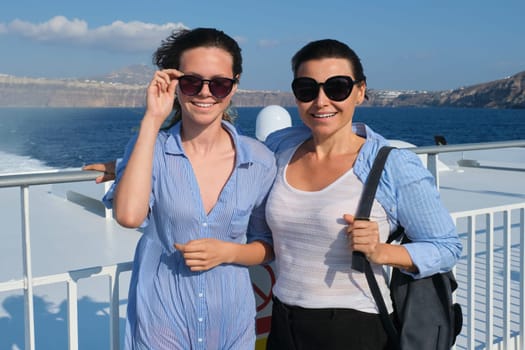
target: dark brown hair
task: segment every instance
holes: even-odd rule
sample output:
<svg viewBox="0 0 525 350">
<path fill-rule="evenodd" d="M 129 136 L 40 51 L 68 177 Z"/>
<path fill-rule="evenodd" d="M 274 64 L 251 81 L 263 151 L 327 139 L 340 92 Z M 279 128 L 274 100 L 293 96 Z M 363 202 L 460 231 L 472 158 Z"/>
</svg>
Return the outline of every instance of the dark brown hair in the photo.
<svg viewBox="0 0 525 350">
<path fill-rule="evenodd" d="M 347 59 L 350 63 L 355 76 L 353 78 L 357 81 L 366 81 L 363 68 L 360 59 L 354 51 L 347 45 L 339 41 L 332 39 L 324 39 L 322 40 L 312 41 L 301 48 L 293 57 L 291 63 L 294 77 L 296 77 L 299 66 L 303 63 L 310 60 L 316 60 L 326 58 L 338 58 Z"/>
<path fill-rule="evenodd" d="M 232 69 L 234 77 L 238 77 L 242 72 L 242 60 L 241 49 L 236 41 L 222 31 L 212 28 L 197 28 L 192 30 L 180 30 L 172 33 L 169 37 L 162 41 L 161 46 L 157 49 L 153 55 L 153 63 L 160 69 L 169 69 L 167 68 L 179 69 L 182 55 L 185 51 L 195 48 L 202 47 L 214 47 L 222 49 L 229 53 L 232 57 L 233 61 Z M 174 102 L 174 115 L 164 128 L 169 128 L 181 119 L 181 111 L 180 104 L 177 97 Z M 223 119 L 232 122 L 236 114 L 230 106 L 223 116 Z"/>
</svg>

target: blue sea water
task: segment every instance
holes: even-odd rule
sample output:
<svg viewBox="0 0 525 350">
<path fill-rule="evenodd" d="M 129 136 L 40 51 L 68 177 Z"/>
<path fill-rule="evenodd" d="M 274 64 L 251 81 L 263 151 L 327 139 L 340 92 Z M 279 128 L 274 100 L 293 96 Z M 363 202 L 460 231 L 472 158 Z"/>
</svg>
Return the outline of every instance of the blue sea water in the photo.
<svg viewBox="0 0 525 350">
<path fill-rule="evenodd" d="M 9 173 L 54 168 L 77 168 L 90 163 L 108 160 L 121 156 L 124 148 L 131 135 L 136 131 L 143 115 L 143 109 L 119 108 L 0 108 L 0 173 Z M 363 107 L 356 110 L 354 121 L 364 122 L 387 138 L 403 140 L 419 146 L 434 145 L 434 135 L 443 135 L 449 144 L 484 142 L 525 139 L 525 110 L 468 109 L 444 108 L 385 108 Z M 255 136 L 255 120 L 261 108 L 238 108 L 239 115 L 236 124 L 242 133 L 251 136 Z M 301 123 L 296 108 L 287 108 L 294 124 Z"/>
</svg>

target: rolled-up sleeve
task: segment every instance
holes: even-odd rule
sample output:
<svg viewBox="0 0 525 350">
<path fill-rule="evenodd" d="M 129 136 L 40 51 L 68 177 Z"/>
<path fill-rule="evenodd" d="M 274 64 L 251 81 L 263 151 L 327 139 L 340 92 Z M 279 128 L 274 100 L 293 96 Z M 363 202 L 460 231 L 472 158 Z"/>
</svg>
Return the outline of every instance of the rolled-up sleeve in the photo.
<svg viewBox="0 0 525 350">
<path fill-rule="evenodd" d="M 433 177 L 427 169 L 423 167 L 418 157 L 410 151 L 399 151 L 397 156 L 389 158 L 390 166 L 395 169 L 397 206 L 397 220 L 405 229 L 407 237 L 412 241 L 404 245 L 410 255 L 413 262 L 418 267 L 418 272 L 412 275 L 416 278 L 422 278 L 437 273 L 450 271 L 456 263 L 460 256 L 462 248 L 455 225 L 448 211 L 443 205 Z"/>
<path fill-rule="evenodd" d="M 273 245 L 273 241 L 271 232 L 266 220 L 265 207 L 266 209 L 266 203 L 271 187 L 273 184 L 276 174 L 276 166 L 274 161 L 272 161 L 269 167 L 266 168 L 263 174 L 259 174 L 263 177 L 261 178 L 258 197 L 250 218 L 247 234 L 247 242 L 260 241 Z"/>
<path fill-rule="evenodd" d="M 106 207 L 106 208 L 111 209 L 113 206 L 113 202 L 116 186 L 116 184 L 120 178 L 121 177 L 124 165 L 123 162 L 123 158 L 119 158 L 115 160 L 116 164 L 116 173 L 115 180 L 105 194 L 102 199 L 102 201 Z"/>
</svg>

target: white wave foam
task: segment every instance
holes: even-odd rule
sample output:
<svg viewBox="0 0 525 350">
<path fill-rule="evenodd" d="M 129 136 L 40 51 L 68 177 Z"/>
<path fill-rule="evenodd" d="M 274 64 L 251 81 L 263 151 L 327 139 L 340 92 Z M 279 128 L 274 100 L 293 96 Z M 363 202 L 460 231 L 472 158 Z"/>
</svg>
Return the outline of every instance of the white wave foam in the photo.
<svg viewBox="0 0 525 350">
<path fill-rule="evenodd" d="M 0 151 L 0 175 L 7 175 L 38 171 L 47 171 L 56 170 L 53 168 L 45 165 L 42 161 L 26 156 L 21 156 L 10 153 Z"/>
</svg>

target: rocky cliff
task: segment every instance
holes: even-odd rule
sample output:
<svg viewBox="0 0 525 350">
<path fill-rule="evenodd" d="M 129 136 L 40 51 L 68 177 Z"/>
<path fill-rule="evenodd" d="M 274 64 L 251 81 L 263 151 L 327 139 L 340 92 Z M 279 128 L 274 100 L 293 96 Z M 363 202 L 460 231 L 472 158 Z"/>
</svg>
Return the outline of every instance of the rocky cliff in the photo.
<svg viewBox="0 0 525 350">
<path fill-rule="evenodd" d="M 498 108 L 510 108 L 521 109 L 525 108 L 525 72 L 521 72 L 517 74 L 503 79 L 456 89 L 447 91 L 427 92 L 402 92 L 385 94 L 385 92 L 375 91 L 370 92 L 371 97 L 368 104 L 393 107 L 406 106 L 451 107 Z"/>
<path fill-rule="evenodd" d="M 40 79 L 34 78 L 21 78 L 9 76 L 0 76 L 0 107 L 141 107 L 145 105 L 145 95 L 146 85 L 126 84 L 86 80 L 85 81 Z M 274 104 L 285 106 L 294 106 L 294 99 L 292 93 L 268 91 L 253 91 L 239 90 L 232 100 L 237 107 L 262 106 Z"/>
<path fill-rule="evenodd" d="M 21 78 L 9 76 L 0 76 L 0 106 L 7 107 L 136 107 L 143 106 L 145 102 L 145 87 L 140 85 L 129 85 L 90 81 L 57 80 L 28 78 Z"/>
<path fill-rule="evenodd" d="M 59 80 L 19 77 L 0 75 L 0 107 L 142 107 L 145 103 L 145 90 L 152 71 L 142 66 L 132 66 L 118 72 L 112 73 L 106 76 L 81 80 Z M 363 106 L 406 107 L 412 107 L 431 106 L 491 108 L 525 108 L 525 71 L 503 79 L 448 91 L 427 92 L 413 91 L 390 91 L 369 89 L 368 93 L 369 99 Z M 275 104 L 285 106 L 295 106 L 295 101 L 291 92 L 239 90 L 232 100 L 237 107 L 265 106 Z"/>
</svg>

